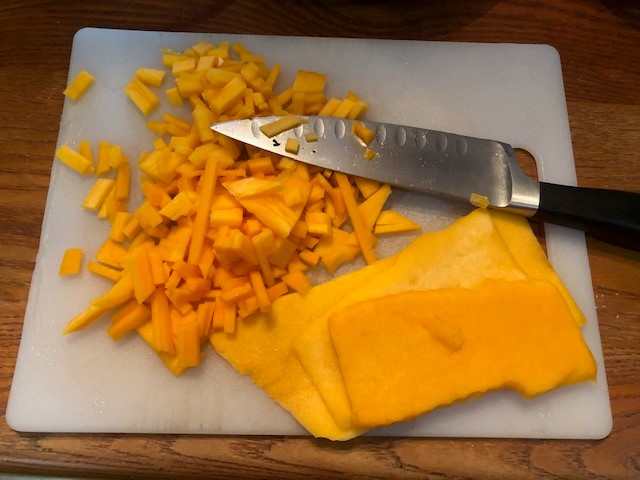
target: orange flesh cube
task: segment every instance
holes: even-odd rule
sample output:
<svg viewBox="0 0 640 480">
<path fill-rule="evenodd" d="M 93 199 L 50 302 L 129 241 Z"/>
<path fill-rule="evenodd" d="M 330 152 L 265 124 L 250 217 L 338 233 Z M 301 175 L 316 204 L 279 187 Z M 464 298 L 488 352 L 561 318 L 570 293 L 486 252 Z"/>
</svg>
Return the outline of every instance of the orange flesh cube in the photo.
<svg viewBox="0 0 640 480">
<path fill-rule="evenodd" d="M 144 201 L 133 214 L 138 220 L 143 228 L 147 229 L 151 228 L 156 227 L 162 223 L 163 219 L 157 208 L 147 201 Z"/>
<path fill-rule="evenodd" d="M 247 86 L 241 77 L 237 76 L 227 83 L 213 100 L 210 105 L 213 111 L 215 111 L 218 115 L 226 111 L 229 107 L 243 95 Z"/>
<path fill-rule="evenodd" d="M 294 155 L 298 153 L 299 149 L 299 142 L 297 139 L 291 138 L 287 138 L 286 142 L 285 143 L 285 150 L 287 153 L 294 154 Z"/>
<path fill-rule="evenodd" d="M 131 217 L 127 224 L 123 228 L 123 232 L 128 239 L 131 240 L 140 232 L 141 228 L 140 222 L 135 216 L 131 216 Z"/>
<path fill-rule="evenodd" d="M 59 275 L 63 276 L 70 275 L 74 275 L 79 273 L 82 261 L 83 254 L 83 250 L 80 248 L 69 248 L 65 250 L 59 269 Z"/>
<path fill-rule="evenodd" d="M 63 92 L 64 95 L 72 100 L 77 100 L 84 95 L 89 88 L 95 81 L 94 77 L 86 71 L 82 70 L 76 76 L 68 86 Z"/>
<path fill-rule="evenodd" d="M 368 104 L 360 100 L 356 100 L 355 103 L 347 115 L 347 119 L 357 119 L 362 117 L 366 112 L 369 108 Z"/>
<path fill-rule="evenodd" d="M 240 179 L 235 181 L 222 183 L 223 185 L 235 199 L 240 199 L 249 197 L 269 195 L 277 192 L 282 189 L 282 184 L 276 180 L 269 180 L 256 177 L 247 177 L 249 178 Z"/>
<path fill-rule="evenodd" d="M 127 95 L 143 114 L 146 116 L 150 115 L 160 103 L 157 95 L 153 92 L 137 78 L 134 78 L 124 89 L 124 91 Z"/>
<path fill-rule="evenodd" d="M 315 266 L 319 263 L 320 258 L 319 254 L 310 250 L 303 250 L 303 251 L 299 253 L 299 255 L 300 259 L 311 266 Z"/>
<path fill-rule="evenodd" d="M 377 191 L 380 188 L 381 184 L 379 181 L 363 178 L 365 177 L 355 177 L 355 183 L 358 188 L 364 197 L 367 198 Z"/>
<path fill-rule="evenodd" d="M 96 255 L 96 260 L 113 268 L 123 268 L 126 262 L 127 249 L 118 243 L 110 239 L 108 239 L 99 249 Z"/>
<path fill-rule="evenodd" d="M 300 270 L 294 270 L 287 274 L 282 277 L 283 282 L 299 293 L 304 294 L 310 290 L 311 285 L 308 279 L 304 273 Z"/>
<path fill-rule="evenodd" d="M 232 228 L 239 228 L 242 224 L 243 216 L 244 212 L 242 208 L 230 208 L 228 209 L 222 209 L 212 210 L 210 217 L 210 225 L 213 227 L 228 226 Z"/>
<path fill-rule="evenodd" d="M 233 72 L 219 68 L 212 68 L 206 71 L 206 77 L 208 81 L 212 86 L 217 87 L 223 87 L 233 80 L 239 77 L 238 73 Z"/>
<path fill-rule="evenodd" d="M 267 294 L 272 302 L 279 297 L 284 295 L 288 292 L 288 288 L 285 282 L 279 282 L 267 288 Z"/>
<path fill-rule="evenodd" d="M 79 153 L 75 151 L 66 145 L 62 145 L 57 151 L 55 156 L 64 164 L 82 174 L 90 174 L 94 172 L 95 168 L 93 162 Z"/>
<path fill-rule="evenodd" d="M 95 261 L 90 261 L 87 266 L 87 269 L 91 272 L 95 274 L 116 282 L 121 278 L 121 271 L 115 269 L 105 265 L 99 263 Z"/>
<path fill-rule="evenodd" d="M 262 174 L 267 175 L 275 174 L 276 172 L 272 162 L 271 158 L 267 157 L 259 157 L 255 158 L 250 158 L 247 163 L 249 170 L 252 175 Z"/>
<path fill-rule="evenodd" d="M 121 243 L 125 241 L 126 237 L 124 230 L 125 227 L 132 217 L 132 215 L 125 211 L 116 213 L 110 232 L 110 238 L 116 242 Z"/>
<path fill-rule="evenodd" d="M 92 174 L 95 170 L 95 166 L 91 146 L 88 140 L 82 140 L 78 145 L 78 153 L 87 159 L 94 166 L 90 170 Z"/>
<path fill-rule="evenodd" d="M 177 87 L 173 87 L 166 90 L 165 93 L 171 104 L 175 106 L 180 106 L 184 103 L 183 102 L 182 96 L 181 96 Z"/>
<path fill-rule="evenodd" d="M 335 111 L 340 104 L 341 104 L 341 100 L 337 98 L 330 98 L 324 106 L 318 113 L 318 116 L 332 116 Z"/>
<path fill-rule="evenodd" d="M 339 118 L 346 118 L 348 114 L 355 104 L 355 102 L 351 100 L 344 98 L 336 108 L 330 115 Z"/>
<path fill-rule="evenodd" d="M 366 127 L 360 122 L 353 123 L 353 132 L 365 145 L 369 145 L 373 140 L 375 135 L 374 131 Z"/>
<path fill-rule="evenodd" d="M 374 151 L 369 148 L 366 148 L 363 154 L 363 157 L 368 160 L 372 160 L 374 158 L 378 155 L 377 152 Z"/>
<path fill-rule="evenodd" d="M 313 142 L 317 142 L 318 140 L 318 134 L 315 132 L 310 132 L 304 135 L 305 141 L 310 143 Z"/>
<path fill-rule="evenodd" d="M 141 67 L 136 72 L 136 77 L 142 82 L 147 85 L 155 87 L 161 87 L 166 72 L 165 70 L 149 68 Z"/>
<path fill-rule="evenodd" d="M 114 187 L 116 182 L 114 180 L 106 178 L 98 178 L 82 203 L 82 207 L 92 210 L 98 211 L 101 208 L 110 192 Z"/>
<path fill-rule="evenodd" d="M 470 196 L 469 201 L 471 204 L 477 207 L 486 209 L 490 204 L 490 203 L 487 197 L 476 193 L 472 193 Z"/>
<path fill-rule="evenodd" d="M 296 75 L 292 88 L 293 92 L 302 92 L 307 93 L 322 92 L 325 86 L 327 75 L 309 71 L 299 70 Z"/>
</svg>

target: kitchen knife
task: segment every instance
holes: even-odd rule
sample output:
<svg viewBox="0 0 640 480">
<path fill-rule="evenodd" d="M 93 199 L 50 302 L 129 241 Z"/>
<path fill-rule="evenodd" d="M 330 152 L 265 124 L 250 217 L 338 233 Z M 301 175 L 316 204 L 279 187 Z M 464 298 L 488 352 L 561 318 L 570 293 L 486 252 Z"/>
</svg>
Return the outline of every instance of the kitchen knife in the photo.
<svg viewBox="0 0 640 480">
<path fill-rule="evenodd" d="M 324 117 L 300 116 L 302 124 L 271 137 L 264 134 L 259 128 L 283 117 L 262 117 L 218 123 L 211 126 L 214 131 L 274 153 L 332 170 L 376 180 L 395 186 L 454 198 L 469 202 L 472 196 L 486 201 L 489 208 L 500 208 L 541 221 L 579 229 L 596 238 L 628 248 L 640 249 L 640 194 L 621 191 L 559 185 L 536 181 L 525 174 L 517 163 L 513 148 L 507 143 L 421 128 L 384 123 Z M 356 121 L 376 133 L 368 146 L 352 132 Z M 298 153 L 285 152 L 285 145 L 288 138 L 299 140 Z M 318 137 L 317 141 L 307 142 L 303 136 L 314 131 Z M 377 155 L 370 160 L 364 157 L 366 147 Z"/>
</svg>

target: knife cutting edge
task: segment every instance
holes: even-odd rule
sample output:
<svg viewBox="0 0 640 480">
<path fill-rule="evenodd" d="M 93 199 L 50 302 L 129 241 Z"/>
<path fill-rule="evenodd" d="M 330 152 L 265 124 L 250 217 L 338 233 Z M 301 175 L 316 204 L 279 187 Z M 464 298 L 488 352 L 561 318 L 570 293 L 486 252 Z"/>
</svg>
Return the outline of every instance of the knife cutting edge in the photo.
<svg viewBox="0 0 640 480">
<path fill-rule="evenodd" d="M 275 121 L 281 117 L 261 117 L 223 122 L 212 125 L 212 130 L 256 147 L 304 162 L 332 170 L 376 180 L 398 187 L 454 198 L 469 202 L 472 196 L 485 199 L 489 208 L 501 208 L 536 220 L 578 229 L 595 238 L 627 248 L 640 250 L 640 194 L 614 190 L 567 186 L 536 181 L 525 174 L 516 160 L 513 147 L 507 143 L 421 128 L 377 122 L 326 117 L 299 116 L 303 124 L 268 138 L 259 128 Z M 368 147 L 377 154 L 370 160 L 363 156 L 366 146 L 352 132 L 356 121 L 376 133 Z M 297 153 L 285 152 L 285 143 L 289 137 L 300 141 Z M 319 141 L 306 142 L 303 135 L 315 131 Z"/>
</svg>

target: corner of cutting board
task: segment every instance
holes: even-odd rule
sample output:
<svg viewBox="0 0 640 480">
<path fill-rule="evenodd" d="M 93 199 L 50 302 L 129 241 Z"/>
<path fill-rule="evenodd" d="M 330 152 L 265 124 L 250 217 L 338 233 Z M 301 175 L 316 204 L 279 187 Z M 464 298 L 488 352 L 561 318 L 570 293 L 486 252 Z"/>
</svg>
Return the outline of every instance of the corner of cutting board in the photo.
<svg viewBox="0 0 640 480">
<path fill-rule="evenodd" d="M 19 413 L 21 412 L 16 412 L 16 407 L 14 407 L 14 402 L 12 402 L 12 397 L 10 392 L 7 408 L 5 414 L 5 418 L 6 422 L 11 429 L 17 432 L 29 432 L 29 426 L 23 422 L 24 416 Z"/>
<path fill-rule="evenodd" d="M 601 420 L 601 422 L 598 426 L 598 428 L 594 430 L 592 440 L 601 440 L 607 438 L 611 433 L 613 429 L 613 418 L 611 408 L 609 408 L 607 417 Z"/>
<path fill-rule="evenodd" d="M 85 41 L 86 37 L 90 36 L 97 29 L 93 27 L 83 27 L 76 31 L 76 32 L 73 37 L 73 45 L 75 46 L 77 42 L 81 42 Z"/>
</svg>

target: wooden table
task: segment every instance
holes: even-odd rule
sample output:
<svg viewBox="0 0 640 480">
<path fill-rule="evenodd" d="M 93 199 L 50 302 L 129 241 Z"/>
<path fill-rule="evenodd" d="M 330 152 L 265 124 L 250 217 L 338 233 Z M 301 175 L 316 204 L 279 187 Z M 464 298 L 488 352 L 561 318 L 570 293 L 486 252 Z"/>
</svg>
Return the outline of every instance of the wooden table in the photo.
<svg viewBox="0 0 640 480">
<path fill-rule="evenodd" d="M 579 185 L 640 191 L 640 12 L 631 1 L 472 1 L 425 2 L 402 0 L 391 2 L 253 2 L 246 0 L 224 2 L 151 0 L 99 2 L 41 1 L 5 1 L 0 8 L 0 169 L 0 316 L 0 346 L 4 353 L 0 361 L 0 409 L 4 417 L 38 243 L 67 75 L 73 32 L 85 26 L 155 30 L 298 35 L 483 42 L 545 43 L 555 46 L 561 55 Z M 388 477 L 575 477 L 640 478 L 640 255 L 590 240 L 588 246 L 614 418 L 613 433 L 603 441 L 559 441 L 472 439 L 409 439 L 363 438 L 341 445 L 309 438 L 122 435 L 17 434 L 3 421 L 0 425 L 0 471 L 73 476 L 112 477 L 120 475 L 154 477 L 290 478 L 300 475 L 337 478 Z"/>
</svg>

